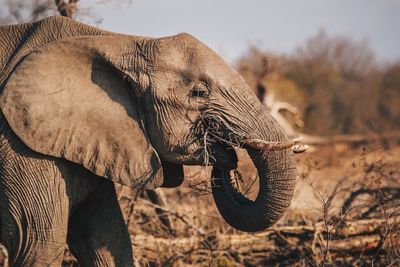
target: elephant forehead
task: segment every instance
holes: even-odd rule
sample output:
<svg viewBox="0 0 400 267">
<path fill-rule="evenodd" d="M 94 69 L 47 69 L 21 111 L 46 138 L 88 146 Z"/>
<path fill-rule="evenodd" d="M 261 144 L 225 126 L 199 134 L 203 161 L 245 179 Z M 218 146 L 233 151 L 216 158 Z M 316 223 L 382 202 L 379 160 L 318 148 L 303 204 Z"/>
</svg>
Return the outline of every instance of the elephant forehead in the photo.
<svg viewBox="0 0 400 267">
<path fill-rule="evenodd" d="M 199 42 L 197 45 L 181 44 L 176 46 L 167 46 L 161 47 L 157 56 L 155 59 L 156 62 L 155 67 L 159 69 L 173 72 L 195 78 L 202 77 L 225 84 L 229 84 L 238 79 L 238 73 L 233 69 L 219 56 L 211 49 Z"/>
</svg>

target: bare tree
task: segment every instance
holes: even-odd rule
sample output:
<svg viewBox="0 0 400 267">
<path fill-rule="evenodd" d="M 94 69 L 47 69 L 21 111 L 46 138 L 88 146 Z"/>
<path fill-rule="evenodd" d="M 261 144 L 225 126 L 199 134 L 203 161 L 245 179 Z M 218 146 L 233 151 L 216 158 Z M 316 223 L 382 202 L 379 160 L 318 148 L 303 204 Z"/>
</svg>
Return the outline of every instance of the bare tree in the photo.
<svg viewBox="0 0 400 267">
<path fill-rule="evenodd" d="M 308 62 L 315 62 L 315 64 L 326 64 L 332 66 L 344 79 L 352 80 L 363 79 L 367 74 L 368 76 L 375 67 L 376 69 L 376 63 L 374 54 L 366 40 L 358 41 L 352 40 L 345 36 L 330 36 L 325 30 L 321 29 L 318 33 L 307 41 L 303 46 L 298 49 L 297 54 L 299 59 Z"/>
<path fill-rule="evenodd" d="M 84 17 L 88 17 L 97 24 L 101 23 L 102 19 L 94 15 L 87 6 L 85 7 L 81 5 L 88 2 L 84 0 L 0 0 L 0 25 L 5 24 L 18 23 L 36 20 L 53 15 L 59 15 L 75 19 Z M 115 4 L 131 4 L 132 0 L 115 1 L 111 0 L 105 0 L 96 4 L 107 4 L 111 2 Z"/>
<path fill-rule="evenodd" d="M 77 4 L 78 0 L 69 0 L 69 2 L 62 0 L 55 0 L 55 3 L 57 7 L 58 12 L 63 16 L 72 18 L 72 15 L 76 9 Z"/>
</svg>

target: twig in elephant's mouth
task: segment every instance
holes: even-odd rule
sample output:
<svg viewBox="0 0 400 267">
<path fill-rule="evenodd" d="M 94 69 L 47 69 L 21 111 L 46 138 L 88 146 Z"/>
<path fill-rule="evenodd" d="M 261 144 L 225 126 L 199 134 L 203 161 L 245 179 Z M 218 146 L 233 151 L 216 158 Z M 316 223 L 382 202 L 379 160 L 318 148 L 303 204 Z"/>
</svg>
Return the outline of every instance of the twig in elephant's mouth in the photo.
<svg viewBox="0 0 400 267">
<path fill-rule="evenodd" d="M 203 152 L 204 166 L 207 168 L 210 164 L 210 159 L 211 157 L 214 161 L 215 159 L 212 155 L 209 150 L 210 150 L 210 146 L 208 138 L 209 133 L 207 130 L 204 134 L 203 139 Z"/>
<path fill-rule="evenodd" d="M 240 147 L 240 144 L 232 142 L 233 138 L 229 138 L 232 140 L 227 140 L 222 136 L 224 136 L 221 125 L 222 124 L 215 120 L 204 117 L 206 116 L 201 116 L 198 121 L 196 128 L 197 132 L 201 139 L 201 144 L 203 151 L 201 155 L 203 158 L 203 163 L 205 167 L 210 166 L 210 158 L 214 163 L 217 159 L 213 156 L 212 145 L 218 142 L 232 147 Z M 231 136 L 231 134 L 228 135 Z"/>
<path fill-rule="evenodd" d="M 224 143 L 233 147 L 241 147 L 241 142 L 244 138 L 244 133 L 240 133 L 232 128 L 224 119 L 213 116 L 209 114 L 203 114 L 198 117 L 196 128 L 201 132 L 205 132 L 201 135 L 206 135 L 212 137 L 209 140 L 214 142 L 217 141 Z"/>
<path fill-rule="evenodd" d="M 225 142 L 221 141 L 215 138 L 208 132 L 206 136 L 204 145 L 205 149 L 203 154 L 206 154 L 204 159 L 205 165 L 210 165 L 217 166 L 221 169 L 231 170 L 236 168 L 238 161 L 236 152 L 233 147 Z"/>
<path fill-rule="evenodd" d="M 227 140 L 219 135 L 213 133 L 213 132 L 209 132 L 207 133 L 213 137 L 215 141 L 218 141 L 224 143 L 233 147 L 243 148 L 242 147 L 242 146 L 240 142 L 234 142 L 230 141 L 235 139 L 234 138 L 230 138 L 230 140 Z M 232 135 L 234 134 L 229 134 Z"/>
</svg>

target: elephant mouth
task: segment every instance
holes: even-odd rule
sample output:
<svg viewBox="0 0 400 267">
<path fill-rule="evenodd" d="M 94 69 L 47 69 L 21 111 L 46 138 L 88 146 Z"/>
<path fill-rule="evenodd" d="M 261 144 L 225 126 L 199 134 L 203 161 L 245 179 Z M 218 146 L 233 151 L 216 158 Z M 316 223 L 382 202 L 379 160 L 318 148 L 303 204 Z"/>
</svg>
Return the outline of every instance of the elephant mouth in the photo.
<svg viewBox="0 0 400 267">
<path fill-rule="evenodd" d="M 211 144 L 210 149 L 211 151 L 209 157 L 208 156 L 211 165 L 217 166 L 222 169 L 229 170 L 237 169 L 238 159 L 236 152 L 232 146 L 225 142 L 221 141 L 216 141 Z"/>
</svg>

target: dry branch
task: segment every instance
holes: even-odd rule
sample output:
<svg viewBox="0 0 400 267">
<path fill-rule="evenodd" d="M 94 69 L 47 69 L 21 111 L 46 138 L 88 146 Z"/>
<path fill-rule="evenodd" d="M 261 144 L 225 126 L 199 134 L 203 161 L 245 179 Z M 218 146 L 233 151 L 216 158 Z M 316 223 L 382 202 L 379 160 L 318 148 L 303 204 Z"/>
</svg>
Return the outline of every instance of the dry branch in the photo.
<svg viewBox="0 0 400 267">
<path fill-rule="evenodd" d="M 73 14 L 76 9 L 76 5 L 78 1 L 79 0 L 69 0 L 69 2 L 63 1 L 65 0 L 55 0 L 55 3 L 60 14 L 60 15 L 71 18 Z"/>
<path fill-rule="evenodd" d="M 397 199 L 400 199 L 400 188 L 390 187 L 383 187 L 378 189 L 374 189 L 366 188 L 362 187 L 351 193 L 348 198 L 344 201 L 342 208 L 342 213 L 346 213 L 351 207 L 353 202 L 361 195 L 365 194 L 370 195 L 376 195 L 378 194 L 382 196 L 386 196 L 385 199 L 381 199 L 379 203 L 374 203 L 376 204 L 371 205 L 367 211 L 361 214 L 360 218 L 364 218 L 381 206 L 386 203 L 392 202 Z"/>
</svg>

